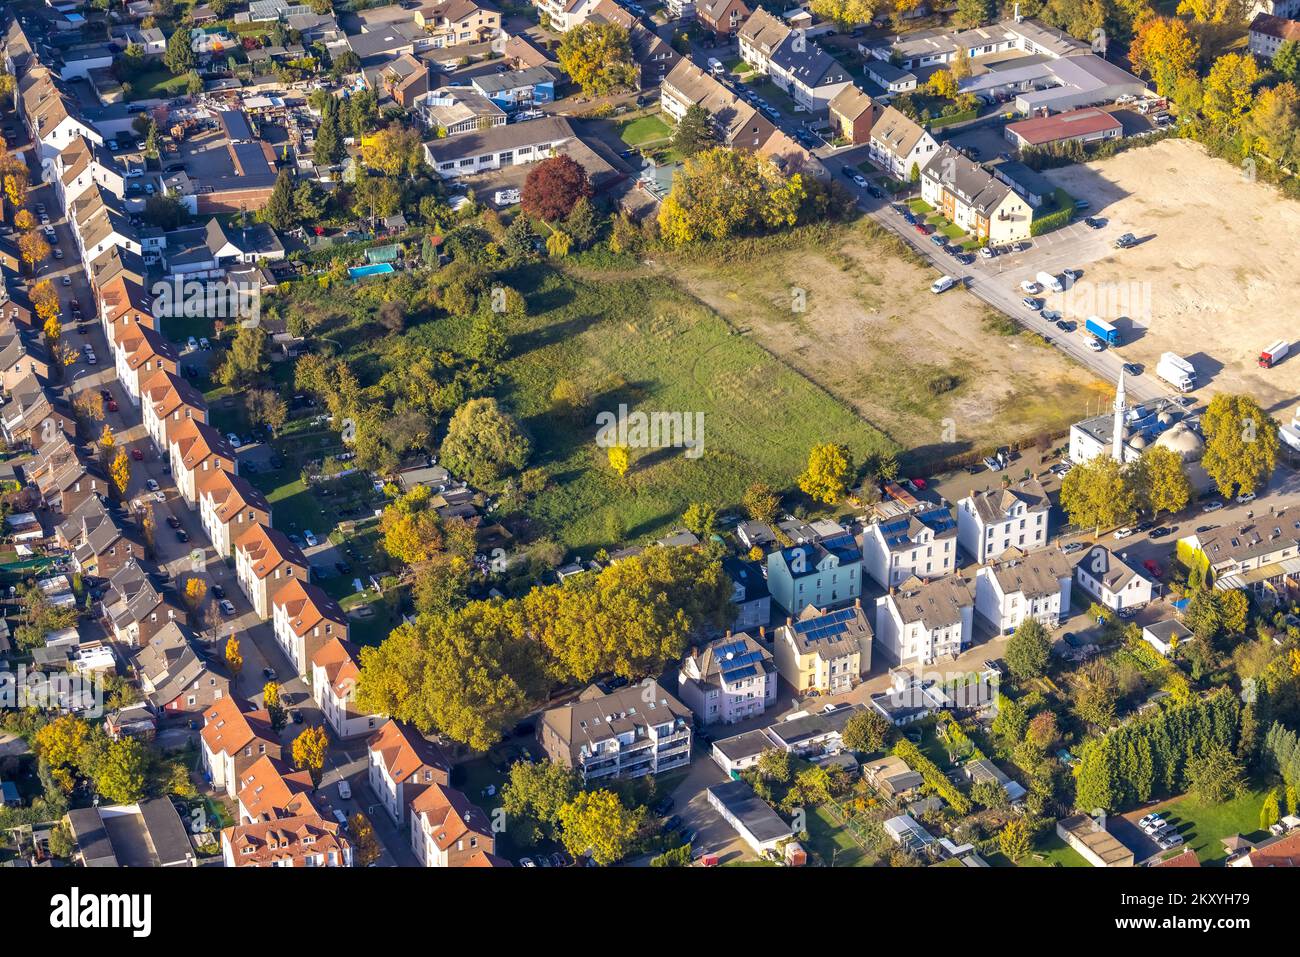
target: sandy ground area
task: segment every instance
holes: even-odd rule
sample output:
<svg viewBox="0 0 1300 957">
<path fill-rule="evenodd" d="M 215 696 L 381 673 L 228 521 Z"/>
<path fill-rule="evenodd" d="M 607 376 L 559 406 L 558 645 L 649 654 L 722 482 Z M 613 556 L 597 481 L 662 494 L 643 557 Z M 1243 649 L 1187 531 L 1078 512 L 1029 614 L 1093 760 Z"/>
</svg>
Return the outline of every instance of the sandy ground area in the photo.
<svg viewBox="0 0 1300 957">
<path fill-rule="evenodd" d="M 874 238 L 848 228 L 833 241 L 814 249 L 803 248 L 765 255 L 759 263 L 674 269 L 691 290 L 766 348 L 848 404 L 902 445 L 925 456 L 988 446 L 1068 425 L 1109 388 L 1036 337 L 995 332 L 984 322 L 989 309 L 959 288 L 937 296 L 930 293 L 933 271 L 880 249 Z"/>
<path fill-rule="evenodd" d="M 1300 271 L 1300 204 L 1282 198 L 1270 185 L 1247 180 L 1241 169 L 1207 155 L 1197 143 L 1173 139 L 1094 163 L 1048 171 L 1045 175 L 1072 195 L 1092 201 L 1090 212 L 1137 236 L 1141 245 L 1084 266 L 1084 278 L 1063 298 L 1066 313 L 1080 319 L 1091 313 L 1116 321 L 1126 341 L 1120 351 L 1126 360 L 1143 364 L 1151 376 L 1161 353 L 1172 350 L 1190 359 L 1197 369 L 1203 398 L 1222 391 L 1249 393 L 1278 415 L 1295 407 L 1300 390 L 1300 313 L 1293 291 Z M 1258 369 L 1257 354 L 1277 340 L 1290 340 L 1293 353 L 1273 369 Z"/>
</svg>

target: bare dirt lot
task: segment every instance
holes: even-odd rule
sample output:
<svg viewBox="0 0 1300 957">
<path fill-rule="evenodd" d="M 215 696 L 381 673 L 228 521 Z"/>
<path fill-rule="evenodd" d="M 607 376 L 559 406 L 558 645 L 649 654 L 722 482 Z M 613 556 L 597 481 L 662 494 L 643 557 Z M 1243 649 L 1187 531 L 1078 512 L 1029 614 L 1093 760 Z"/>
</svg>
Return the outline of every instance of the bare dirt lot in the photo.
<svg viewBox="0 0 1300 957">
<path fill-rule="evenodd" d="M 1110 389 L 1032 334 L 1022 334 L 960 288 L 935 296 L 929 290 L 934 271 L 892 251 L 898 241 L 861 224 L 821 232 L 813 242 L 769 248 L 727 263 L 671 262 L 670 272 L 732 324 L 844 402 L 922 460 L 1067 427 Z"/>
<path fill-rule="evenodd" d="M 1090 214 L 1110 219 L 1107 236 L 1132 231 L 1141 244 L 1084 266 L 1084 279 L 1063 298 L 1066 312 L 1081 320 L 1091 313 L 1117 322 L 1126 342 L 1119 350 L 1126 360 L 1143 364 L 1151 376 L 1162 351 L 1174 351 L 1190 359 L 1197 369 L 1203 397 L 1222 391 L 1250 393 L 1276 414 L 1294 407 L 1300 392 L 1300 356 L 1294 353 L 1273 369 L 1258 369 L 1257 354 L 1277 340 L 1289 340 L 1293 350 L 1300 350 L 1300 310 L 1292 293 L 1300 268 L 1300 204 L 1282 198 L 1270 185 L 1247 180 L 1242 170 L 1206 154 L 1200 146 L 1187 140 L 1171 139 L 1094 163 L 1049 171 L 1044 175 L 1075 197 L 1091 201 Z"/>
</svg>

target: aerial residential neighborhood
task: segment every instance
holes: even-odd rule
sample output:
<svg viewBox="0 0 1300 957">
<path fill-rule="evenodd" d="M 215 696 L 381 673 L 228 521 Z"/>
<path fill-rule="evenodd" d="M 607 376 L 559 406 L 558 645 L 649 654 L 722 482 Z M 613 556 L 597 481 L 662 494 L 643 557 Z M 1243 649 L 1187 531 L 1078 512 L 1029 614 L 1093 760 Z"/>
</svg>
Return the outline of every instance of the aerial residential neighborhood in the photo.
<svg viewBox="0 0 1300 957">
<path fill-rule="evenodd" d="M 1290 867 L 1300 863 L 1300 330 L 1291 294 L 1300 257 L 1300 8 L 1293 4 L 818 0 L 796 5 L 734 0 L 133 0 L 14 0 L 0 13 L 0 866 L 71 877 L 84 868 L 242 868 L 563 869 L 572 881 L 600 870 L 759 867 L 927 872 L 931 867 L 1129 869 L 1125 889 L 1143 893 L 1145 868 Z"/>
</svg>

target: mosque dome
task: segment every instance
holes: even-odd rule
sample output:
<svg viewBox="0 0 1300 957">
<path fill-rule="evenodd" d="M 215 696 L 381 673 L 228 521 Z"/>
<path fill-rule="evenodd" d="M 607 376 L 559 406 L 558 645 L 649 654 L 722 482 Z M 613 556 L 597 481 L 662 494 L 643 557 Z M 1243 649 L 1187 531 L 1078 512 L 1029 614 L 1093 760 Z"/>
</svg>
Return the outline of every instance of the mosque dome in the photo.
<svg viewBox="0 0 1300 957">
<path fill-rule="evenodd" d="M 1156 445 L 1166 448 L 1178 454 L 1184 462 L 1199 460 L 1203 454 L 1204 442 L 1194 431 L 1183 422 L 1179 422 L 1168 429 L 1157 439 Z"/>
</svg>

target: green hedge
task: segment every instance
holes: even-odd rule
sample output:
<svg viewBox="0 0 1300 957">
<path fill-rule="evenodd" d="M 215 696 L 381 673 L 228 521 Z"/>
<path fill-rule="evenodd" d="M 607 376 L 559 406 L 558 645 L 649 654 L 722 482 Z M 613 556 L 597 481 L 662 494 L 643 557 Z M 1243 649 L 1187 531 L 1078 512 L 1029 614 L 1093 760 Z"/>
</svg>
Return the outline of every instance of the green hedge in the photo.
<svg viewBox="0 0 1300 957">
<path fill-rule="evenodd" d="M 945 776 L 941 770 L 922 753 L 918 747 L 906 738 L 901 738 L 896 743 L 892 752 L 907 763 L 913 770 L 922 775 L 925 784 L 936 794 L 945 800 L 958 813 L 964 815 L 970 813 L 973 807 L 971 801 Z"/>
<path fill-rule="evenodd" d="M 1031 236 L 1038 236 L 1058 229 L 1068 224 L 1073 217 L 1074 209 L 1067 207 L 1046 215 L 1031 220 Z"/>
<path fill-rule="evenodd" d="M 978 115 L 978 110 L 972 109 L 953 114 L 936 117 L 928 121 L 925 125 L 931 131 L 945 127 L 956 123 L 963 122 L 976 118 Z"/>
</svg>

